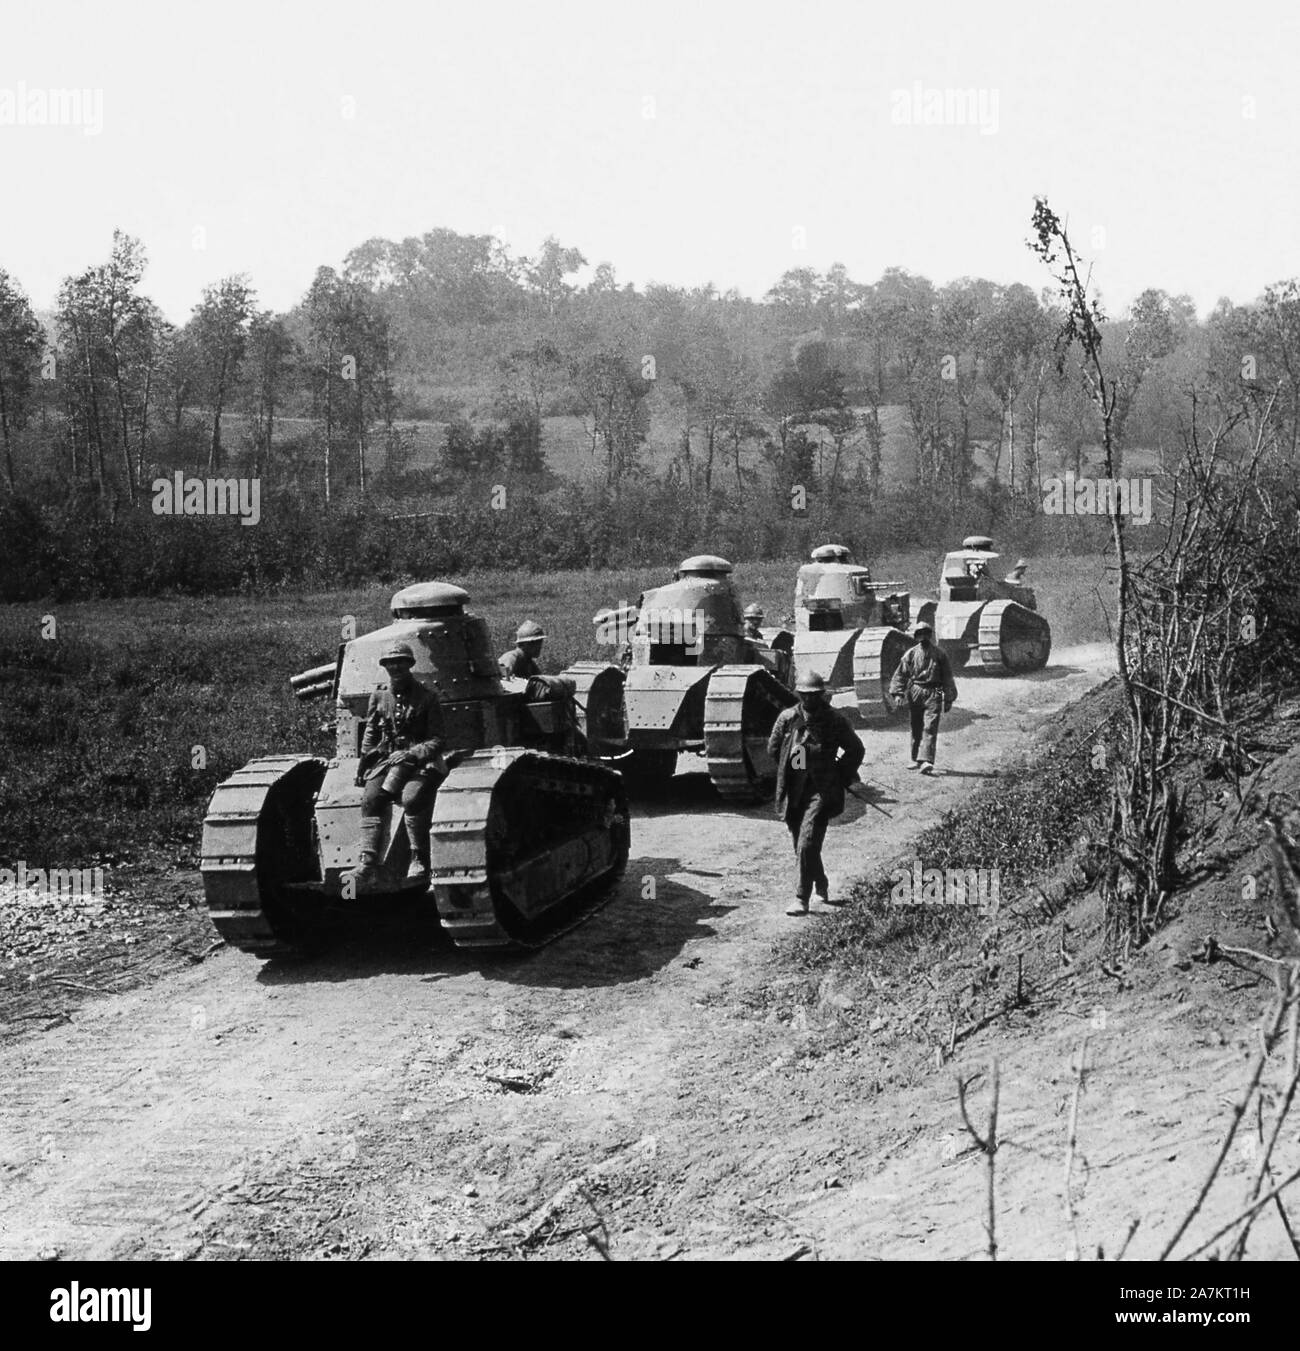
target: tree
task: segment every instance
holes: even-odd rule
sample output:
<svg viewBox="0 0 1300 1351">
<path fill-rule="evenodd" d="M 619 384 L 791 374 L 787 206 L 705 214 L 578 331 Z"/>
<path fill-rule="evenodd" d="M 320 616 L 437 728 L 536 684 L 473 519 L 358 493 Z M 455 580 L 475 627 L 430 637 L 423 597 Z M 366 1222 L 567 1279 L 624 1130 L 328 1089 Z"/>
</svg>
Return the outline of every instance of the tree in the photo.
<svg viewBox="0 0 1300 1351">
<path fill-rule="evenodd" d="M 315 414 L 323 425 L 324 439 L 323 477 L 325 501 L 328 506 L 332 499 L 334 447 L 342 373 L 342 355 L 343 335 L 341 331 L 342 289 L 343 283 L 332 268 L 323 266 L 318 269 L 303 305 L 306 327 L 305 347 Z"/>
<path fill-rule="evenodd" d="M 554 318 L 557 310 L 574 289 L 565 279 L 586 264 L 586 260 L 578 249 L 561 245 L 555 236 L 547 236 L 536 260 L 521 259 L 524 278 L 529 290 L 541 300 L 549 317 Z"/>
<path fill-rule="evenodd" d="M 64 281 L 58 296 L 57 321 L 66 360 L 71 363 L 72 376 L 67 385 L 75 459 L 75 439 L 80 431 L 89 447 L 88 465 L 102 494 L 109 481 L 107 449 L 116 441 L 129 501 L 137 501 L 136 471 L 131 456 L 132 427 L 137 427 L 141 442 L 138 458 L 142 461 L 145 418 L 141 415 L 147 401 L 157 346 L 156 333 L 160 313 L 137 290 L 147 261 L 141 242 L 115 230 L 110 261 Z"/>
<path fill-rule="evenodd" d="M 295 346 L 283 319 L 267 310 L 253 315 L 249 323 L 246 364 L 247 375 L 245 396 L 248 420 L 251 424 L 254 450 L 254 475 L 259 477 L 270 469 L 276 412 L 283 400 Z"/>
<path fill-rule="evenodd" d="M 1035 362 L 1044 352 L 1052 336 L 1051 323 L 1031 289 L 1019 283 L 997 290 L 991 307 L 980 321 L 976 337 L 985 377 L 998 414 L 998 436 L 990 475 L 996 484 L 1004 443 L 1009 447 L 1009 482 L 1013 496 L 1016 491 L 1016 434 L 1015 411 L 1022 392 L 1035 369 Z"/>
<path fill-rule="evenodd" d="M 0 269 L 0 438 L 3 442 L 7 480 L 12 492 L 16 487 L 11 434 L 25 423 L 30 403 L 35 373 L 40 361 L 44 338 L 43 331 L 32 310 L 27 297 L 8 274 Z"/>
<path fill-rule="evenodd" d="M 159 333 L 158 369 L 159 399 L 173 432 L 177 433 L 181 430 L 185 411 L 197 394 L 202 378 L 200 359 L 189 327 L 178 329 L 169 324 Z"/>
<path fill-rule="evenodd" d="M 235 275 L 205 288 L 201 300 L 194 310 L 190 325 L 212 420 L 208 466 L 210 472 L 220 471 L 223 466 L 221 420 L 228 395 L 237 380 L 246 348 L 248 321 L 253 309 L 254 293 L 246 276 Z"/>
<path fill-rule="evenodd" d="M 527 407 L 540 428 L 548 393 L 560 387 L 568 378 L 566 364 L 558 347 L 547 339 L 535 335 L 525 345 L 516 347 L 500 360 L 503 401 L 509 404 L 521 404 Z"/>
<path fill-rule="evenodd" d="M 1258 330 L 1263 338 L 1274 370 L 1284 372 L 1289 395 L 1286 418 L 1291 430 L 1290 449 L 1294 458 L 1300 436 L 1300 283 L 1293 279 L 1267 287 L 1260 306 L 1260 324 Z"/>
<path fill-rule="evenodd" d="M 606 485 L 614 488 L 634 465 L 638 449 L 645 439 L 649 424 L 644 402 L 653 385 L 642 376 L 640 365 L 616 350 L 601 349 L 576 358 L 571 369 L 573 385 L 586 410 L 593 447 L 601 439 L 606 450 Z"/>
<path fill-rule="evenodd" d="M 337 439 L 347 435 L 354 439 L 357 451 L 357 486 L 363 495 L 368 489 L 367 436 L 370 423 L 378 417 L 389 430 L 391 443 L 397 408 L 392 373 L 397 348 L 387 302 L 360 281 L 340 279 L 331 268 L 319 268 L 304 305 L 306 328 L 304 345 L 316 414 L 323 424 L 325 445 L 324 470 L 326 503 L 332 500 Z"/>
</svg>

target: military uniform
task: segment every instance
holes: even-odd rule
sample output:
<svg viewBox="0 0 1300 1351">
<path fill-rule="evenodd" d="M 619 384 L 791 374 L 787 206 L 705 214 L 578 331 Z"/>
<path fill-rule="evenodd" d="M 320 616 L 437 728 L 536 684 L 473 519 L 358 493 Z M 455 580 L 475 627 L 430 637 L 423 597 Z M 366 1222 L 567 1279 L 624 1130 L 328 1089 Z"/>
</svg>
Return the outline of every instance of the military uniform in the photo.
<svg viewBox="0 0 1300 1351">
<path fill-rule="evenodd" d="M 952 675 L 950 659 L 936 643 L 923 644 L 918 642 L 903 655 L 890 683 L 891 698 L 907 698 L 911 725 L 911 760 L 933 766 L 941 714 L 957 697 L 957 689 Z"/>
<path fill-rule="evenodd" d="M 768 752 L 777 763 L 776 812 L 790 830 L 798 867 L 797 898 L 806 904 L 815 889 L 824 898 L 829 891 L 821 851 L 829 821 L 843 812 L 847 786 L 853 782 L 866 753 L 863 744 L 843 715 L 828 706 L 808 711 L 798 705 L 784 710 L 777 718 L 768 742 Z"/>
<path fill-rule="evenodd" d="M 502 678 L 529 678 L 542 672 L 537 659 L 525 651 L 522 646 L 517 646 L 499 657 L 499 667 Z"/>
<path fill-rule="evenodd" d="M 362 854 L 376 854 L 382 833 L 386 805 L 401 802 L 414 860 L 428 863 L 427 816 L 446 769 L 440 758 L 445 741 L 444 719 L 437 697 L 424 686 L 414 681 L 403 692 L 381 687 L 370 695 L 357 780 L 365 785 L 362 803 Z"/>
</svg>

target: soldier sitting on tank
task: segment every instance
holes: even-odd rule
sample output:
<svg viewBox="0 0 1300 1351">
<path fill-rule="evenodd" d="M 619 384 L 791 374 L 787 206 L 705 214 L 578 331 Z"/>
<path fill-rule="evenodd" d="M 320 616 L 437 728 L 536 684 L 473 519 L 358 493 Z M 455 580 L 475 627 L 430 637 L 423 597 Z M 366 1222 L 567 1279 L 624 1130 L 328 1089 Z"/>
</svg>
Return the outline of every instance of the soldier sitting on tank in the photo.
<svg viewBox="0 0 1300 1351">
<path fill-rule="evenodd" d="M 500 656 L 499 665 L 502 678 L 527 678 L 541 674 L 541 668 L 538 660 L 546 635 L 541 626 L 534 621 L 526 620 L 518 626 L 516 634 L 516 646 Z"/>
<path fill-rule="evenodd" d="M 750 641 L 765 642 L 761 629 L 765 614 L 761 607 L 756 604 L 751 604 L 744 610 L 744 622 L 743 637 Z"/>
<path fill-rule="evenodd" d="M 363 787 L 360 862 L 353 874 L 354 885 L 361 888 L 376 881 L 386 807 L 400 802 L 412 853 L 407 880 L 427 880 L 430 860 L 429 819 L 437 788 L 449 770 L 441 752 L 446 741 L 442 711 L 436 695 L 413 678 L 415 655 L 410 645 L 401 641 L 390 646 L 379 660 L 389 678 L 389 687 L 377 689 L 370 696 L 356 782 Z"/>
</svg>

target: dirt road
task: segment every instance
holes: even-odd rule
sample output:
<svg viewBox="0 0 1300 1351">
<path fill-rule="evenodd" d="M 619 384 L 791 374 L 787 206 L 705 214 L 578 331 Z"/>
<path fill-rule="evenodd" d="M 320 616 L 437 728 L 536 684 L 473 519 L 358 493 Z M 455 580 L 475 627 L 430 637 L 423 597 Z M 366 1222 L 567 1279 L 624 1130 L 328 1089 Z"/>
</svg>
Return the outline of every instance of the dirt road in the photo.
<svg viewBox="0 0 1300 1351">
<path fill-rule="evenodd" d="M 304 965 L 265 963 L 232 950 L 145 988 L 83 1005 L 69 1024 L 9 1042 L 0 1055 L 0 1257 L 458 1256 L 524 1251 L 589 1252 L 581 1233 L 603 1217 L 617 1256 L 777 1255 L 796 1240 L 785 1207 L 853 1183 L 856 1159 L 876 1158 L 902 1128 L 887 1091 L 891 1059 L 835 1073 L 834 991 L 819 991 L 820 1062 L 794 1064 L 803 1003 L 781 1017 L 756 987 L 775 938 L 803 921 L 784 917 L 791 873 L 787 836 L 767 807 L 741 810 L 717 804 L 701 774 L 682 773 L 677 797 L 635 811 L 631 866 L 617 898 L 590 922 L 528 961 L 480 963 L 445 948 L 421 952 L 381 935 L 362 952 Z M 907 771 L 903 729 L 867 733 L 865 774 L 882 783 L 889 819 L 854 802 L 826 842 L 832 887 L 866 870 L 981 784 L 1003 755 L 1106 674 L 1107 652 L 1101 645 L 1058 652 L 1048 670 L 1026 679 L 968 678 L 940 746 L 941 774 L 928 781 Z"/>
</svg>

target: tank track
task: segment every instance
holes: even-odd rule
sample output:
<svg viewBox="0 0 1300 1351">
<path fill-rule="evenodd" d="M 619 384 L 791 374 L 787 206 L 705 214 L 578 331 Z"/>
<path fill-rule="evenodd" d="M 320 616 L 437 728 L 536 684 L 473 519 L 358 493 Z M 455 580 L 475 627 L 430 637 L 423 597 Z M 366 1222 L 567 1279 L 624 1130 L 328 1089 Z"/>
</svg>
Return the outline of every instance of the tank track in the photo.
<svg viewBox="0 0 1300 1351">
<path fill-rule="evenodd" d="M 908 638 L 898 629 L 891 627 L 873 627 L 862 630 L 855 643 L 853 655 L 854 688 L 860 715 L 870 719 L 881 719 L 893 713 L 886 698 L 892 676 L 910 644 Z"/>
<path fill-rule="evenodd" d="M 255 759 L 216 787 L 203 822 L 200 868 L 210 918 L 221 937 L 233 947 L 265 957 L 296 954 L 309 939 L 312 925 L 296 917 L 289 885 L 318 879 L 318 865 L 312 839 L 312 802 L 326 771 L 326 761 L 313 757 L 282 755 Z"/>
<path fill-rule="evenodd" d="M 995 674 L 1016 674 L 1040 669 L 1046 664 L 1051 648 L 1050 628 L 1045 618 L 1014 601 L 1002 599 L 989 602 L 980 612 L 978 638 L 980 658 L 983 669 Z"/>
<path fill-rule="evenodd" d="M 579 924 L 612 898 L 625 868 L 630 846 L 630 823 L 625 789 L 620 774 L 597 763 L 522 749 L 478 751 L 459 765 L 439 787 L 432 823 L 432 886 L 442 926 L 458 948 L 530 951 L 545 945 Z"/>
<path fill-rule="evenodd" d="M 704 753 L 711 782 L 721 797 L 728 801 L 753 802 L 763 797 L 764 783 L 775 775 L 775 768 L 766 753 L 766 740 L 781 709 L 795 702 L 795 697 L 765 666 L 757 665 L 720 666 L 709 679 L 705 701 Z"/>
<path fill-rule="evenodd" d="M 627 675 L 620 666 L 604 661 L 578 661 L 564 670 L 562 675 L 574 681 L 578 725 L 592 755 L 609 758 L 615 758 L 627 752 L 627 731 L 623 705 L 623 686 Z"/>
</svg>

